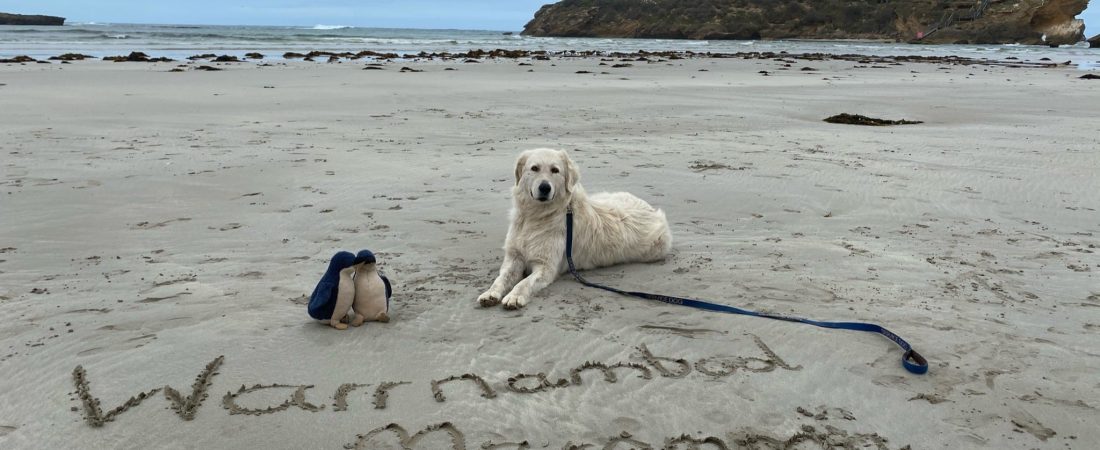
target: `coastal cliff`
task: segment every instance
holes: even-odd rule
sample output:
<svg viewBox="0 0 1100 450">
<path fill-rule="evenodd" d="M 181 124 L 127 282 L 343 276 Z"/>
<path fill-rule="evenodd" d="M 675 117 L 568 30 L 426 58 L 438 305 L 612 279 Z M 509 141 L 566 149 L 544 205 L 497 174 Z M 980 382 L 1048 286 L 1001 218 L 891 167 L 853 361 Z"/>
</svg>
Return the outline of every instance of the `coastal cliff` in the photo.
<svg viewBox="0 0 1100 450">
<path fill-rule="evenodd" d="M 0 25 L 23 25 L 46 26 L 60 26 L 64 24 L 65 18 L 61 17 L 40 15 L 25 15 L 4 13 L 0 13 Z"/>
<path fill-rule="evenodd" d="M 1084 39 L 1084 22 L 1075 18 L 1085 9 L 1089 0 L 563 0 L 542 7 L 525 27 L 523 35 L 539 36 L 711 39 L 886 39 L 935 43 L 1008 43 L 1060 45 L 1077 43 Z"/>
</svg>

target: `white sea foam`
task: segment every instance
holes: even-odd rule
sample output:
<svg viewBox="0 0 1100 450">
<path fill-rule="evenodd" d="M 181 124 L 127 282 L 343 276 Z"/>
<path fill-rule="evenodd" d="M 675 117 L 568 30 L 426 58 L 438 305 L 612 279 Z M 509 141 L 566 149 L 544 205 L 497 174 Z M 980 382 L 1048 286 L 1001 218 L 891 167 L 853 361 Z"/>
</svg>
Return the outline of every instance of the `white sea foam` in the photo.
<svg viewBox="0 0 1100 450">
<path fill-rule="evenodd" d="M 32 29 L 0 27 L 0 57 L 25 54 L 37 57 L 72 52 L 101 56 L 115 55 L 133 51 L 179 58 L 199 53 L 215 52 L 242 55 L 247 52 L 278 53 L 289 51 L 306 52 L 313 50 L 410 53 L 427 52 L 463 52 L 476 49 L 512 49 L 558 51 L 568 50 L 606 52 L 665 51 L 696 51 L 729 53 L 747 51 L 805 53 L 852 53 L 882 55 L 956 55 L 966 57 L 1017 57 L 1023 60 L 1037 60 L 1044 57 L 1057 61 L 1071 60 L 1079 67 L 1093 68 L 1100 57 L 1084 43 L 1058 48 L 1017 44 L 1001 45 L 915 45 L 879 42 L 847 41 L 836 42 L 803 40 L 793 41 L 730 41 L 720 40 L 698 41 L 674 39 L 553 38 L 503 34 L 499 31 L 477 30 L 437 30 L 369 28 L 323 24 L 307 27 L 228 26 L 71 23 L 63 27 Z"/>
</svg>

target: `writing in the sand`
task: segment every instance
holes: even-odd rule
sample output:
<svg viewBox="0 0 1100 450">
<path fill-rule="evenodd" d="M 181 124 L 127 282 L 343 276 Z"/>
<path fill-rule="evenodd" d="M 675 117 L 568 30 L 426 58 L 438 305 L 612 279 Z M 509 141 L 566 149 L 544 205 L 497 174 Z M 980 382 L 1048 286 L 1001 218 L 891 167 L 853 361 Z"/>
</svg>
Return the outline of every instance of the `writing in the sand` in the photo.
<svg viewBox="0 0 1100 450">
<path fill-rule="evenodd" d="M 701 449 L 703 445 L 720 450 L 741 449 L 772 450 L 819 449 L 823 450 L 842 449 L 862 449 L 889 450 L 886 439 L 876 434 L 852 433 L 836 427 L 827 425 L 821 428 L 810 425 L 802 425 L 799 431 L 788 437 L 778 437 L 750 430 L 727 433 L 726 438 L 698 433 L 694 435 L 685 434 L 664 438 L 662 449 Z M 383 443 L 392 443 L 403 449 L 422 448 L 445 448 L 443 442 L 449 441 L 451 450 L 467 450 L 467 440 L 465 435 L 454 423 L 444 422 L 430 425 L 412 435 L 400 424 L 392 423 L 356 436 L 354 441 L 344 445 L 345 449 L 372 449 Z M 560 449 L 565 450 L 579 450 L 601 448 L 606 450 L 623 448 L 653 450 L 656 446 L 624 431 L 617 435 L 600 440 L 596 443 L 567 441 Z M 481 444 L 480 449 L 511 449 L 522 450 L 532 448 L 527 440 L 515 442 L 495 442 L 491 440 Z M 903 446 L 900 450 L 910 450 L 910 446 Z"/>
<path fill-rule="evenodd" d="M 754 343 L 762 355 L 749 357 L 737 356 L 723 356 L 707 357 L 691 362 L 685 359 L 657 355 L 643 344 L 636 347 L 639 362 L 606 362 L 587 361 L 569 370 L 567 377 L 553 380 L 545 373 L 518 373 L 500 382 L 497 389 L 479 375 L 468 373 L 431 380 L 427 387 L 437 403 L 448 401 L 443 388 L 449 383 L 465 381 L 473 384 L 484 399 L 498 398 L 498 389 L 514 395 L 529 395 L 551 390 L 583 387 L 585 373 L 597 373 L 608 383 L 617 383 L 622 372 L 635 373 L 639 378 L 649 380 L 656 376 L 671 378 L 683 378 L 695 372 L 712 377 L 728 377 L 740 371 L 752 373 L 772 372 L 778 369 L 793 371 L 801 370 L 801 366 L 793 366 L 780 357 L 758 337 L 753 336 Z M 90 378 L 82 366 L 77 366 L 72 374 L 80 407 L 86 423 L 96 428 L 112 421 L 160 391 L 180 418 L 192 421 L 208 396 L 207 392 L 225 359 L 220 355 L 205 366 L 192 385 L 190 394 L 186 396 L 170 386 L 159 387 L 133 395 L 120 405 L 108 411 L 102 410 L 100 400 L 92 394 Z M 228 392 L 222 398 L 222 407 L 232 415 L 238 414 L 260 416 L 297 408 L 313 412 L 324 410 L 328 405 L 312 403 L 307 397 L 307 393 L 314 385 L 296 384 L 258 384 L 242 385 L 237 390 Z M 242 407 L 239 400 L 256 392 L 281 389 L 288 393 L 288 397 L 277 404 L 257 408 Z M 348 397 L 351 392 L 370 385 L 355 383 L 344 383 L 334 389 L 330 411 L 340 412 L 349 411 Z M 386 409 L 392 391 L 401 386 L 414 384 L 407 381 L 383 381 L 373 390 L 373 409 Z M 392 424 L 364 435 L 372 436 L 388 429 L 402 435 L 408 434 L 398 432 L 399 426 Z M 434 430 L 454 430 L 453 424 L 442 424 Z M 408 396 L 412 386 L 402 390 Z"/>
</svg>

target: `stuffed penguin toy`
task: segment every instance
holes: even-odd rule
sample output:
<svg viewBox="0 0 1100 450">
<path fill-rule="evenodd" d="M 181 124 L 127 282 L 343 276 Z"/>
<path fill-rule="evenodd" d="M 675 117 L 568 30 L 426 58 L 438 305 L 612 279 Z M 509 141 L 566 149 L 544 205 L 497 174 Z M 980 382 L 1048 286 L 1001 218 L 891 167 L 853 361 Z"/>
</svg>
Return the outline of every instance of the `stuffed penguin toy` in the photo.
<svg viewBox="0 0 1100 450">
<path fill-rule="evenodd" d="M 389 322 L 388 309 L 392 290 L 389 280 L 378 272 L 376 257 L 368 250 L 362 250 L 357 255 L 344 251 L 337 252 L 330 261 L 326 271 L 312 293 L 308 307 L 308 313 L 314 319 L 328 321 L 331 326 L 340 330 L 346 329 L 349 325 L 343 321 L 348 316 L 351 326 L 358 326 L 367 321 Z"/>
<path fill-rule="evenodd" d="M 368 250 L 361 250 L 356 257 L 356 261 L 362 261 L 356 265 L 354 280 L 355 292 L 353 306 L 355 316 L 351 323 L 354 327 L 365 321 L 389 322 L 388 312 L 389 306 L 389 299 L 392 293 L 392 289 L 387 278 L 380 274 L 377 267 L 375 256 Z"/>
</svg>

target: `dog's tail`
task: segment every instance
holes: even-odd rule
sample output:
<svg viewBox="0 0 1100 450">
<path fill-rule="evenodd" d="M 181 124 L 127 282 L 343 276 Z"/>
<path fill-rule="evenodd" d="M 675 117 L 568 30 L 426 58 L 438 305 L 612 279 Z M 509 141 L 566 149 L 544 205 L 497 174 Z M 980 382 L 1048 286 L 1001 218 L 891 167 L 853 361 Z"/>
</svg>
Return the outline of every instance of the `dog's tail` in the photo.
<svg viewBox="0 0 1100 450">
<path fill-rule="evenodd" d="M 672 250 L 673 240 L 669 223 L 663 210 L 657 209 L 655 214 L 659 220 L 655 221 L 657 225 L 654 234 L 654 246 L 655 252 L 659 255 L 659 259 L 664 259 Z"/>
</svg>

